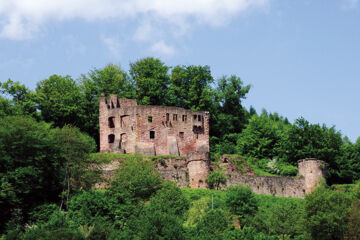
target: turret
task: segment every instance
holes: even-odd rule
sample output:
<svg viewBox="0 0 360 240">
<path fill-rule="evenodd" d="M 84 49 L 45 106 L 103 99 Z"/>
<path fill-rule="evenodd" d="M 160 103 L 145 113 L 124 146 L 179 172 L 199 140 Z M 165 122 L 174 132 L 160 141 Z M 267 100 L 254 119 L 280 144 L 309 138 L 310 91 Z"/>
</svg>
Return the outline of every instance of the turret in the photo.
<svg viewBox="0 0 360 240">
<path fill-rule="evenodd" d="M 324 161 L 315 159 L 313 158 L 309 158 L 307 159 L 303 159 L 298 161 L 298 171 L 300 175 L 304 177 L 304 181 L 305 183 L 304 187 L 305 191 L 306 194 L 310 193 L 313 189 L 317 187 L 321 179 L 325 179 L 326 175 L 326 164 Z"/>
</svg>

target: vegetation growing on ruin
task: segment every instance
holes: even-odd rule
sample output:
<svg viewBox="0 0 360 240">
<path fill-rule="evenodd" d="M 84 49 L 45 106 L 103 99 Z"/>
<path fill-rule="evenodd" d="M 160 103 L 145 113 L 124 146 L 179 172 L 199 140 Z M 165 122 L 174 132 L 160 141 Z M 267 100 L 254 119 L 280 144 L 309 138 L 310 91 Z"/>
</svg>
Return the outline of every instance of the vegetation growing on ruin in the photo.
<svg viewBox="0 0 360 240">
<path fill-rule="evenodd" d="M 270 113 L 265 110 L 258 114 L 253 107 L 245 108 L 243 104 L 251 85 L 245 85 L 238 76 L 225 76 L 219 79 L 213 79 L 209 66 L 167 66 L 158 59 L 145 58 L 131 64 L 128 73 L 119 66 L 110 64 L 100 69 L 93 69 L 76 79 L 69 76 L 52 75 L 38 83 L 34 91 L 21 83 L 10 80 L 0 83 L 0 234 L 2 239 L 344 239 L 353 239 L 358 236 L 360 185 L 360 139 L 353 143 L 332 126 L 311 123 L 302 117 L 292 123 L 277 113 Z M 224 191 L 210 190 L 180 189 L 173 184 L 162 181 L 153 168 L 156 163 L 162 163 L 169 156 L 145 157 L 137 155 L 107 154 L 97 154 L 99 134 L 98 119 L 98 105 L 100 93 L 115 94 L 124 98 L 134 98 L 141 104 L 177 106 L 189 109 L 209 111 L 211 116 L 210 128 L 211 132 L 210 146 L 212 159 L 215 163 L 223 153 L 242 156 L 232 162 L 241 171 L 249 167 L 258 175 L 276 175 L 293 176 L 297 171 L 297 160 L 312 157 L 326 161 L 328 165 L 328 188 L 325 184 L 303 199 L 280 198 L 269 196 L 255 195 L 245 188 Z M 121 167 L 109 189 L 101 191 L 91 190 L 91 186 L 99 180 L 99 165 L 115 160 L 121 160 Z M 236 202 L 230 195 L 242 196 L 242 202 Z M 250 205 L 252 210 L 246 210 Z"/>
</svg>

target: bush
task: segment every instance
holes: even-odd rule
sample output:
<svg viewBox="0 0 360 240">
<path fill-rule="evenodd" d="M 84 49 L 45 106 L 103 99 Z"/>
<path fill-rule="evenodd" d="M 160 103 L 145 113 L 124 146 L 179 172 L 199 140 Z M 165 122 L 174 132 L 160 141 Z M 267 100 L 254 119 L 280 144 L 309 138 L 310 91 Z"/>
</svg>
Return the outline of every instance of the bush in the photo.
<svg viewBox="0 0 360 240">
<path fill-rule="evenodd" d="M 150 208 L 154 210 L 155 211 L 159 211 L 170 214 L 180 216 L 182 216 L 189 206 L 189 202 L 188 201 L 185 197 L 180 188 L 176 186 L 174 182 L 165 181 L 167 182 L 164 182 L 161 189 L 156 192 L 154 196 L 151 197 L 150 202 Z"/>
<path fill-rule="evenodd" d="M 107 196 L 103 191 L 96 191 L 83 192 L 74 196 L 71 198 L 68 213 L 69 218 L 73 221 L 76 226 L 85 225 L 85 224 L 92 225 L 96 222 L 110 220 L 113 215 L 114 209 L 111 208 L 113 200 Z"/>
<path fill-rule="evenodd" d="M 223 232 L 227 229 L 229 221 L 224 211 L 220 209 L 215 209 L 207 212 L 201 220 L 197 226 L 197 231 L 198 235 L 202 237 L 201 239 L 221 239 L 221 236 Z"/>
<path fill-rule="evenodd" d="M 246 217 L 247 215 L 251 215 L 255 213 L 256 212 L 258 208 L 258 204 L 256 200 L 254 195 L 249 187 L 242 186 L 240 185 L 236 185 L 238 186 L 233 186 L 229 187 L 226 193 L 226 203 L 227 207 L 230 209 L 230 212 L 239 216 L 242 218 Z"/>
<path fill-rule="evenodd" d="M 130 159 L 122 164 L 113 181 L 109 190 L 110 195 L 116 198 L 120 203 L 131 202 L 136 203 L 142 200 L 148 200 L 155 192 L 161 188 L 162 180 L 159 173 L 155 170 L 153 162 L 141 160 L 134 158 L 135 159 Z"/>
<path fill-rule="evenodd" d="M 58 211 L 59 207 L 55 204 L 45 204 L 38 206 L 29 214 L 30 216 L 29 218 L 30 222 L 36 223 L 39 224 L 47 222 L 52 214 L 56 211 Z"/>
<path fill-rule="evenodd" d="M 223 172 L 219 171 L 212 171 L 208 176 L 206 180 L 210 187 L 212 188 L 219 189 L 219 188 L 221 184 L 225 185 L 226 183 L 226 176 Z"/>
<path fill-rule="evenodd" d="M 338 191 L 332 191 L 328 189 L 322 185 L 316 189 L 310 194 L 306 195 L 305 200 L 305 206 L 306 222 L 307 231 L 312 238 L 320 240 L 324 239 L 342 239 L 346 230 L 347 225 L 348 221 L 348 215 L 352 201 L 351 195 Z"/>
</svg>

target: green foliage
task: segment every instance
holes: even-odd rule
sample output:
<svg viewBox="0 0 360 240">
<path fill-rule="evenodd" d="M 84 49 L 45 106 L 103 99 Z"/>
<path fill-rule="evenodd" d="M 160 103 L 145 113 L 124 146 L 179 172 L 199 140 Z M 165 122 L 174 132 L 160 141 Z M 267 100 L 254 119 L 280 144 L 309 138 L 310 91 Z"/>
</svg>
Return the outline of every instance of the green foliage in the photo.
<svg viewBox="0 0 360 240">
<path fill-rule="evenodd" d="M 187 218 L 184 224 L 185 227 L 196 227 L 197 225 L 204 216 L 209 209 L 210 202 L 211 200 L 207 197 L 203 197 L 199 199 L 192 202 L 189 210 L 187 214 Z"/>
<path fill-rule="evenodd" d="M 88 162 L 89 157 L 89 153 L 94 151 L 95 147 L 95 141 L 87 135 L 81 132 L 78 128 L 66 125 L 62 128 L 57 128 L 52 131 L 58 142 L 60 150 L 60 155 L 63 160 L 63 166 L 65 170 L 65 176 L 63 186 L 63 197 L 61 205 L 65 199 L 66 201 L 66 208 L 68 208 L 68 204 L 70 193 L 73 189 L 90 189 L 93 184 L 98 180 L 97 174 L 88 174 L 95 171 L 95 166 L 90 166 L 91 162 Z M 100 173 L 98 171 L 98 176 Z M 72 184 L 69 183 L 72 181 Z"/>
<path fill-rule="evenodd" d="M 200 221 L 197 226 L 197 232 L 199 239 L 221 239 L 222 234 L 228 227 L 229 220 L 224 211 L 220 209 L 215 209 L 213 210 L 209 210 Z"/>
<path fill-rule="evenodd" d="M 226 183 L 226 174 L 221 171 L 212 171 L 208 176 L 206 179 L 207 182 L 211 188 L 219 189 L 219 188 L 221 184 L 225 185 Z"/>
<path fill-rule="evenodd" d="M 82 192 L 79 194 L 73 196 L 70 201 L 68 213 L 69 218 L 74 222 L 75 226 L 94 225 L 96 222 L 109 220 L 113 217 L 112 210 L 112 205 L 115 204 L 114 201 L 103 192 L 99 191 L 90 191 L 88 192 Z"/>
<path fill-rule="evenodd" d="M 171 72 L 170 83 L 165 101 L 166 105 L 173 106 L 182 107 L 187 109 L 196 110 L 202 110 L 209 111 L 212 107 L 215 95 L 214 91 L 211 87 L 211 83 L 213 83 L 213 78 L 211 75 L 210 66 L 175 66 Z"/>
<path fill-rule="evenodd" d="M 356 199 L 352 204 L 351 208 L 349 212 L 349 216 L 347 230 L 346 229 L 345 239 L 355 239 L 359 237 L 360 235 L 360 199 Z"/>
<path fill-rule="evenodd" d="M 61 160 L 57 150 L 58 143 L 55 138 L 51 133 L 50 126 L 43 122 L 38 123 L 33 119 L 28 117 L 12 116 L 2 118 L 0 122 L 0 209 L 0 219 L 10 219 L 13 214 L 17 212 L 15 209 L 19 209 L 20 213 L 19 224 L 26 220 L 28 211 L 34 207 L 45 202 L 50 202 L 56 200 L 60 190 L 61 172 L 60 164 Z M 4 227 L 5 221 L 1 221 L 0 226 L 0 232 Z"/>
<path fill-rule="evenodd" d="M 169 68 L 162 62 L 158 59 L 152 58 L 145 58 L 130 64 L 130 74 L 135 83 L 136 93 L 136 97 L 140 104 L 145 105 L 164 105 L 165 103 L 164 99 L 165 99 L 168 88 L 169 80 L 168 72 Z"/>
<path fill-rule="evenodd" d="M 0 97 L 0 116 L 13 115 L 29 115 L 35 118 L 38 118 L 38 114 L 36 110 L 36 105 L 35 101 L 37 96 L 24 85 L 20 84 L 19 82 L 15 82 L 10 79 L 3 83 L 0 82 L 0 93 L 2 94 L 7 98 Z"/>
<path fill-rule="evenodd" d="M 189 203 L 182 192 L 180 188 L 176 186 L 173 182 L 166 181 L 162 184 L 161 188 L 155 194 L 155 195 L 150 198 L 150 208 L 154 211 L 160 211 L 172 215 L 183 216 L 184 212 L 189 208 Z"/>
<path fill-rule="evenodd" d="M 242 186 L 240 185 L 236 185 L 238 186 L 233 186 L 229 187 L 226 193 L 226 206 L 230 209 L 231 213 L 235 214 L 241 217 L 241 218 L 245 218 L 246 216 L 254 214 L 257 210 L 258 208 L 258 204 L 256 200 L 254 195 L 249 187 Z"/>
<path fill-rule="evenodd" d="M 80 87 L 76 83 L 70 76 L 51 75 L 48 79 L 41 81 L 37 84 L 36 91 L 37 96 L 36 100 L 43 119 L 48 122 L 52 122 L 55 126 L 62 127 L 67 124 L 71 124 L 76 126 L 80 126 L 85 122 L 81 117 L 82 111 L 82 107 Z"/>
<path fill-rule="evenodd" d="M 133 236 L 129 239 L 162 239 L 176 240 L 185 239 L 184 234 L 184 230 L 181 223 L 180 219 L 176 216 L 171 214 L 160 211 L 154 211 L 150 208 L 145 208 L 145 212 L 142 213 L 139 218 L 129 224 L 133 225 L 130 227 L 133 228 L 132 232 Z"/>
<path fill-rule="evenodd" d="M 242 229 L 228 230 L 223 233 L 222 238 L 222 239 L 227 240 L 239 240 L 237 239 L 246 240 L 276 240 L 280 239 L 276 236 L 270 236 L 262 232 L 258 232 L 256 229 L 249 227 L 245 227 Z"/>
<path fill-rule="evenodd" d="M 57 205 L 52 203 L 53 204 L 46 204 L 40 205 L 34 208 L 34 209 L 31 213 L 30 211 L 29 218 L 30 222 L 38 224 L 42 224 L 48 222 L 51 215 L 56 211 L 58 211 L 58 207 Z"/>
<path fill-rule="evenodd" d="M 111 195 L 115 197 L 120 202 L 137 202 L 141 200 L 148 200 L 155 192 L 161 188 L 162 181 L 158 172 L 155 171 L 153 163 L 150 161 L 142 161 L 137 159 L 133 159 L 122 163 L 120 170 L 116 174 L 115 178 L 113 181 L 109 190 Z"/>
<path fill-rule="evenodd" d="M 257 159 L 272 159 L 277 157 L 279 145 L 282 135 L 284 131 L 288 126 L 281 121 L 276 121 L 271 119 L 266 115 L 256 116 L 258 115 L 253 115 L 245 129 L 241 133 L 238 140 L 237 144 L 238 152 L 241 155 L 250 156 Z"/>
<path fill-rule="evenodd" d="M 334 182 L 336 179 L 338 165 L 336 162 L 337 157 L 341 155 L 341 147 L 343 143 L 340 132 L 336 131 L 334 127 L 328 128 L 324 125 L 312 124 L 302 118 L 296 120 L 295 124 L 291 126 L 281 140 L 279 154 L 280 158 L 284 159 L 286 162 L 296 164 L 297 160 L 311 157 L 323 160 L 327 162 L 328 166 L 329 182 Z"/>
<path fill-rule="evenodd" d="M 135 93 L 135 89 L 133 81 L 129 77 L 127 73 L 121 69 L 120 65 L 107 64 L 104 68 L 98 69 L 94 69 L 85 74 L 82 75 L 79 81 L 79 85 L 81 89 L 82 94 L 81 98 L 82 118 L 84 120 L 80 129 L 86 132 L 98 142 L 99 136 L 99 100 L 102 93 L 108 96 L 113 93 L 122 98 L 136 98 Z"/>
<path fill-rule="evenodd" d="M 305 202 L 305 209 L 306 225 L 307 231 L 313 239 L 342 239 L 345 233 L 347 227 L 348 219 L 348 214 L 351 206 L 352 200 L 351 195 L 338 191 L 332 191 L 328 189 L 323 185 L 316 189 L 310 194 L 306 195 Z"/>
</svg>

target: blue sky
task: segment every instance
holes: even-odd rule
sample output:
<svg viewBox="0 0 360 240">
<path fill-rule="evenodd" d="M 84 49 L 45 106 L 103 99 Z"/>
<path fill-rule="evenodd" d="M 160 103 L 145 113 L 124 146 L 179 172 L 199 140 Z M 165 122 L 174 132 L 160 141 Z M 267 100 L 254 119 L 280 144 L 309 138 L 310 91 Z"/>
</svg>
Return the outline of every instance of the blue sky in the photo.
<svg viewBox="0 0 360 240">
<path fill-rule="evenodd" d="M 214 78 L 234 74 L 239 76 L 245 84 L 251 84 L 252 88 L 244 104 L 248 106 L 253 105 L 259 113 L 263 107 L 271 112 L 277 112 L 292 121 L 301 116 L 313 123 L 324 123 L 329 126 L 335 125 L 337 129 L 354 141 L 360 136 L 360 113 L 358 106 L 360 100 L 360 1 L 352 0 L 285 1 L 281 0 L 84 0 L 0 0 L 0 82 L 9 79 L 22 82 L 33 90 L 37 82 L 55 74 L 71 75 L 74 79 L 94 68 L 102 68 L 108 63 L 120 64 L 127 71 L 129 63 L 148 56 L 158 57 L 168 65 L 210 65 Z"/>
</svg>

